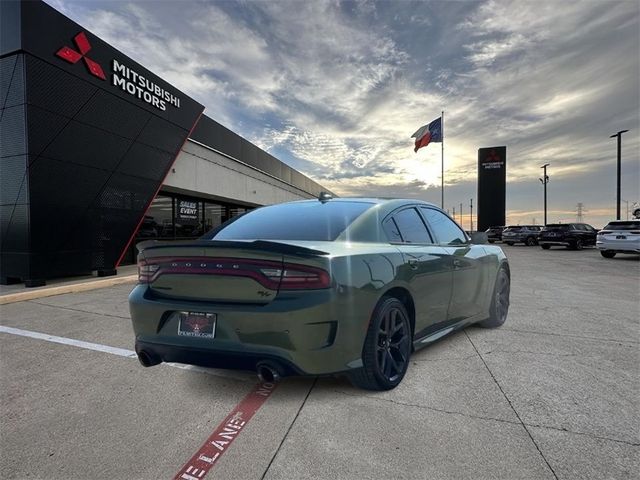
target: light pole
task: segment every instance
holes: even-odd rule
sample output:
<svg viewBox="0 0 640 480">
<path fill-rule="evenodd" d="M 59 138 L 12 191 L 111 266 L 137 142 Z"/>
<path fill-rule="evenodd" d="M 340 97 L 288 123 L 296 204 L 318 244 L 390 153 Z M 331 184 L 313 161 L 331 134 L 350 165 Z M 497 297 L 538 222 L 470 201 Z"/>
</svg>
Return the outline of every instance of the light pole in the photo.
<svg viewBox="0 0 640 480">
<path fill-rule="evenodd" d="M 543 176 L 544 177 L 539 179 L 543 185 L 544 187 L 544 226 L 548 225 L 547 224 L 547 185 L 549 181 L 549 177 L 547 174 L 547 167 L 551 164 L 547 163 L 540 167 L 544 170 Z"/>
<path fill-rule="evenodd" d="M 470 199 L 470 231 L 473 232 L 473 199 Z"/>
<path fill-rule="evenodd" d="M 623 130 L 618 132 L 615 134 L 610 136 L 611 139 L 617 137 L 617 186 L 616 209 L 616 219 L 620 221 L 620 214 L 621 192 L 621 138 L 622 134 L 630 130 Z"/>
</svg>

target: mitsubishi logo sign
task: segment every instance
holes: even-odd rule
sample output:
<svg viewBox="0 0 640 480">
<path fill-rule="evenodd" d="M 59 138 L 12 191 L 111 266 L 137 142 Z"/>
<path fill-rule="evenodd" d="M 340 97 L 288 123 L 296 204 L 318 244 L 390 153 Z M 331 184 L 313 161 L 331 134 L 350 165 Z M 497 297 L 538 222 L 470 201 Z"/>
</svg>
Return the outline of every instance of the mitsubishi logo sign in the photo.
<svg viewBox="0 0 640 480">
<path fill-rule="evenodd" d="M 164 88 L 146 74 L 144 75 L 127 65 L 121 60 L 114 58 L 110 61 L 111 67 L 111 75 L 110 84 L 156 108 L 162 111 L 166 111 L 167 107 L 171 106 L 179 109 L 181 105 L 181 99 Z M 108 80 L 100 64 L 86 56 L 92 48 L 84 31 L 73 37 L 77 50 L 65 45 L 56 52 L 56 56 L 74 65 L 82 59 L 91 74 L 103 80 Z"/>
<path fill-rule="evenodd" d="M 79 32 L 74 38 L 74 42 L 79 51 L 79 52 L 68 46 L 64 46 L 57 51 L 56 55 L 61 58 L 72 64 L 77 63 L 80 59 L 84 59 L 84 63 L 91 74 L 103 80 L 107 80 L 102 68 L 98 63 L 88 58 L 86 54 L 91 50 L 91 46 L 84 32 Z"/>
</svg>

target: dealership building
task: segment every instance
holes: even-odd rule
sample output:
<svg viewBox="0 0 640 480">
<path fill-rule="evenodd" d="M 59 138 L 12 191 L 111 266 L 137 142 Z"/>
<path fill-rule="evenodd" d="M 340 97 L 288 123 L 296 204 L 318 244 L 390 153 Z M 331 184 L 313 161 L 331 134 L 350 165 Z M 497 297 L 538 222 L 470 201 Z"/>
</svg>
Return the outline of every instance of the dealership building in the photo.
<svg viewBox="0 0 640 480">
<path fill-rule="evenodd" d="M 261 205 L 317 197 L 323 187 L 205 115 L 203 106 L 42 1 L 4 1 L 0 2 L 0 257 L 0 283 L 24 282 L 28 286 L 44 285 L 46 279 L 97 271 L 99 275 L 114 274 L 119 265 L 135 262 L 135 243 L 148 239 L 192 239 L 234 216 Z"/>
</svg>

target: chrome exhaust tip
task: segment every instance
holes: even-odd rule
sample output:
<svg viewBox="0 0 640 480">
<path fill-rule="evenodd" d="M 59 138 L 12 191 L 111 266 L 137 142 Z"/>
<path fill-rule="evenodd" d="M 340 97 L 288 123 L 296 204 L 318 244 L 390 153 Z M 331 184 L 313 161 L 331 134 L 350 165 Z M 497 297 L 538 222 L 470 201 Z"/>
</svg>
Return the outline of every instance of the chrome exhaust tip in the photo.
<svg viewBox="0 0 640 480">
<path fill-rule="evenodd" d="M 275 383 L 279 381 L 281 377 L 281 373 L 279 369 L 276 365 L 266 362 L 261 362 L 256 367 L 259 380 L 264 383 Z"/>
<path fill-rule="evenodd" d="M 161 359 L 156 355 L 145 350 L 140 350 L 142 351 L 137 352 L 138 359 L 140 363 L 143 367 L 149 367 L 157 365 L 161 363 Z"/>
</svg>

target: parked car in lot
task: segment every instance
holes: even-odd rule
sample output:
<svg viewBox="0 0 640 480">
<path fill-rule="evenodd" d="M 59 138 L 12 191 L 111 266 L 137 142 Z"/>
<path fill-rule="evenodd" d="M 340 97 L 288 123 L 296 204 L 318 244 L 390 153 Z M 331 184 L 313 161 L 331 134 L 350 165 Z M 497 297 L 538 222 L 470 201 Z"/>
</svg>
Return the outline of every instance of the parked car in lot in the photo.
<svg viewBox="0 0 640 480">
<path fill-rule="evenodd" d="M 601 255 L 606 258 L 613 258 L 617 253 L 640 254 L 640 220 L 635 220 L 621 221 L 610 221 L 603 229 L 597 233 L 596 246 L 600 251 Z"/>
<path fill-rule="evenodd" d="M 502 233 L 502 241 L 508 245 L 513 245 L 517 243 L 523 243 L 528 246 L 532 246 L 537 245 L 538 240 L 542 227 L 538 225 L 520 225 L 516 226 L 507 226 Z"/>
<path fill-rule="evenodd" d="M 583 223 L 571 223 L 569 224 L 549 224 L 543 228 L 538 238 L 538 242 L 543 249 L 548 249 L 552 246 L 564 246 L 570 249 L 579 250 L 586 246 L 591 246 L 595 245 L 597 231 L 590 225 Z"/>
<path fill-rule="evenodd" d="M 506 228 L 503 226 L 493 226 L 488 228 L 485 232 L 487 234 L 489 243 L 493 243 L 497 241 L 502 241 L 502 236 L 503 230 Z"/>
<path fill-rule="evenodd" d="M 503 325 L 509 308 L 510 274 L 508 260 L 499 246 L 475 245 L 463 230 L 437 206 L 414 200 L 338 199 L 293 202 L 259 208 L 229 221 L 195 241 L 175 242 L 146 241 L 138 245 L 139 283 L 128 296 L 138 358 L 144 366 L 175 362 L 222 368 L 255 370 L 267 382 L 285 375 L 348 374 L 354 384 L 366 389 L 385 390 L 396 387 L 405 375 L 411 353 L 452 332 L 474 323 L 490 328 Z"/>
</svg>

